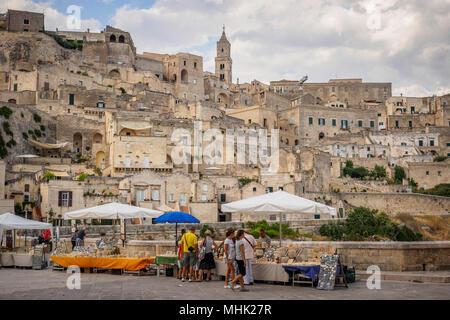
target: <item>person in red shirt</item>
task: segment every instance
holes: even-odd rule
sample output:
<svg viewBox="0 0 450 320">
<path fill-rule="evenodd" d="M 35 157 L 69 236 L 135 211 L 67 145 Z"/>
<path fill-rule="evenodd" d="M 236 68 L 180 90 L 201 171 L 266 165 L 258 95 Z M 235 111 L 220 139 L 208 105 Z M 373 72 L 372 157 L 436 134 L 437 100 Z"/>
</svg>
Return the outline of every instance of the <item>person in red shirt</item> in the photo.
<svg viewBox="0 0 450 320">
<path fill-rule="evenodd" d="M 50 239 L 51 234 L 50 230 L 47 229 L 44 234 L 44 239 L 45 241 L 49 241 Z"/>
</svg>

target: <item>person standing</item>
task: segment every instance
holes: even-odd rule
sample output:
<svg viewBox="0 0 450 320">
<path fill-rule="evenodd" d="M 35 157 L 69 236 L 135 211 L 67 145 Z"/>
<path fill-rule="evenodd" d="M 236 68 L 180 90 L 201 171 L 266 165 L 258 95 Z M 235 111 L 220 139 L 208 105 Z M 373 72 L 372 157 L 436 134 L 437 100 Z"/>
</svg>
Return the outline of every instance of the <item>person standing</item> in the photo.
<svg viewBox="0 0 450 320">
<path fill-rule="evenodd" d="M 198 241 L 196 235 L 194 234 L 195 230 L 195 226 L 191 226 L 189 232 L 184 234 L 182 237 L 183 255 L 183 276 L 182 281 L 184 282 L 189 273 L 189 282 L 191 282 L 194 276 L 194 268 L 196 257 L 198 245 L 197 244 Z"/>
<path fill-rule="evenodd" d="M 207 273 L 206 281 L 209 281 L 210 279 L 211 274 L 211 270 L 215 268 L 215 263 L 214 258 L 213 251 L 216 246 L 216 245 L 212 238 L 210 230 L 206 230 L 204 234 L 205 236 L 204 240 L 201 242 L 200 246 L 201 250 L 205 249 L 205 254 L 204 258 L 200 261 L 200 266 L 199 277 L 197 281 L 201 282 L 203 279 L 203 273 L 205 269 Z"/>
<path fill-rule="evenodd" d="M 72 236 L 71 240 L 72 244 L 72 251 L 76 245 L 76 241 L 78 234 L 78 230 L 75 228 L 73 228 L 72 231 Z"/>
<path fill-rule="evenodd" d="M 243 242 L 245 251 L 246 265 L 246 273 L 244 277 L 244 284 L 247 285 L 253 285 L 254 281 L 252 271 L 252 262 L 254 258 L 254 249 L 256 245 L 256 241 L 254 237 L 250 234 L 246 232 L 244 233 Z"/>
<path fill-rule="evenodd" d="M 236 247 L 235 245 L 236 252 L 237 274 L 237 276 L 233 279 L 232 284 L 232 289 L 234 290 L 240 288 L 240 291 L 246 292 L 248 289 L 244 287 L 244 279 L 243 279 L 246 274 L 246 268 L 247 264 L 246 260 L 245 251 L 243 240 L 245 234 L 244 230 L 238 230 L 236 237 Z M 239 280 L 241 286 L 236 286 L 236 284 Z"/>
<path fill-rule="evenodd" d="M 82 230 L 78 232 L 77 236 L 76 245 L 77 246 L 84 246 L 84 238 L 86 234 L 86 229 L 84 228 L 82 228 Z"/>
<path fill-rule="evenodd" d="M 260 236 L 258 240 L 262 243 L 263 242 L 267 243 L 267 247 L 270 247 L 271 242 L 271 238 L 268 236 L 266 234 L 264 229 L 260 229 Z"/>
<path fill-rule="evenodd" d="M 183 271 L 183 251 L 182 242 L 181 240 L 183 236 L 186 232 L 185 229 L 182 229 L 181 232 L 181 236 L 178 241 L 178 260 L 177 258 L 178 272 L 177 279 L 182 279 Z"/>
<path fill-rule="evenodd" d="M 234 237 L 234 231 L 232 230 L 228 230 L 226 234 L 226 238 L 224 242 L 224 261 L 226 265 L 226 269 L 225 282 L 224 288 L 230 288 L 232 287 L 229 285 L 229 281 L 230 277 L 232 279 L 234 275 L 235 271 L 234 264 L 235 257 L 236 255 L 234 246 L 235 246 L 233 239 Z"/>
</svg>

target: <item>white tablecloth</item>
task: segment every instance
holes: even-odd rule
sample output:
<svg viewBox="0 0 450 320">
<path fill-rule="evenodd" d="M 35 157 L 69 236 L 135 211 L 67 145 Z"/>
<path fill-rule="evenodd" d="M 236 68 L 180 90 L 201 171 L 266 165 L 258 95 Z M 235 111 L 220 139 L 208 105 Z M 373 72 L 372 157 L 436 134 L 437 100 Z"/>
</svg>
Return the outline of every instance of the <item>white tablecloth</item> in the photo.
<svg viewBox="0 0 450 320">
<path fill-rule="evenodd" d="M 14 261 L 14 265 L 16 266 L 23 267 L 32 267 L 33 265 L 33 255 L 27 254 L 13 254 Z"/>
<path fill-rule="evenodd" d="M 14 266 L 14 261 L 13 254 L 9 253 L 2 253 L 1 255 L 0 253 L 0 257 L 1 265 L 4 266 Z"/>
<path fill-rule="evenodd" d="M 252 263 L 252 267 L 253 275 L 254 280 L 266 281 L 289 282 L 289 275 L 284 270 L 281 264 Z M 226 270 L 226 266 L 223 260 L 216 259 L 216 274 L 220 276 L 225 276 Z"/>
</svg>

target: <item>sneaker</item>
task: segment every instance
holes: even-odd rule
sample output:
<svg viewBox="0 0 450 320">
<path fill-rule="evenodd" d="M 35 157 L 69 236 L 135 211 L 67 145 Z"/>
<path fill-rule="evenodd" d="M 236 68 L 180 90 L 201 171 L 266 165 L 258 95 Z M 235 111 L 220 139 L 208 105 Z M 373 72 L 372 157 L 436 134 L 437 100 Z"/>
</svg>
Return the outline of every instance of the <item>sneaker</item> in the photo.
<svg viewBox="0 0 450 320">
<path fill-rule="evenodd" d="M 242 287 L 241 289 L 240 287 L 240 292 L 249 292 L 249 289 L 245 288 L 246 287 Z"/>
<path fill-rule="evenodd" d="M 237 286 L 232 287 L 234 286 L 231 287 L 232 290 L 236 290 L 241 288 L 241 286 L 239 285 L 235 285 Z"/>
<path fill-rule="evenodd" d="M 182 278 L 181 281 L 184 282 L 185 282 L 185 278 Z"/>
<path fill-rule="evenodd" d="M 229 285 L 224 285 L 225 290 L 226 289 L 230 289 L 232 287 Z"/>
<path fill-rule="evenodd" d="M 188 278 L 190 279 L 187 281 L 192 282 L 192 278 Z"/>
</svg>

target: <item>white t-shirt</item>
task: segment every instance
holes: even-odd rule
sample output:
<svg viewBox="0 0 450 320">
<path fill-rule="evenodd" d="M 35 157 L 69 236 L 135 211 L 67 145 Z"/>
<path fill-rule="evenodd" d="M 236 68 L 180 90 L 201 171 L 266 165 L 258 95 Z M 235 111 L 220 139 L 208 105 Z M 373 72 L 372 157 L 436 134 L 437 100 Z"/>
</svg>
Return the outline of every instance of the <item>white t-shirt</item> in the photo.
<svg viewBox="0 0 450 320">
<path fill-rule="evenodd" d="M 255 238 L 251 235 L 249 234 L 245 234 L 243 239 L 242 240 L 242 241 L 244 245 L 245 255 L 246 259 L 253 259 L 254 257 L 254 251 L 253 247 L 255 247 L 257 243 L 256 242 Z"/>
<path fill-rule="evenodd" d="M 235 257 L 235 252 L 234 247 L 235 245 L 233 241 L 227 238 L 226 238 L 224 243 L 224 247 L 225 249 L 225 245 L 228 244 L 228 258 L 230 259 L 234 259 Z"/>
</svg>

